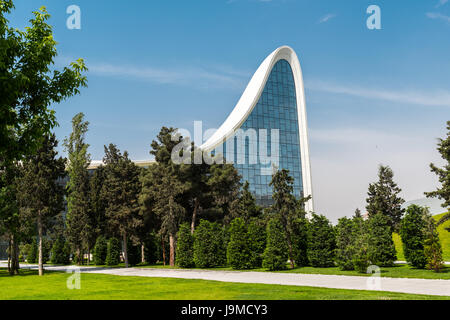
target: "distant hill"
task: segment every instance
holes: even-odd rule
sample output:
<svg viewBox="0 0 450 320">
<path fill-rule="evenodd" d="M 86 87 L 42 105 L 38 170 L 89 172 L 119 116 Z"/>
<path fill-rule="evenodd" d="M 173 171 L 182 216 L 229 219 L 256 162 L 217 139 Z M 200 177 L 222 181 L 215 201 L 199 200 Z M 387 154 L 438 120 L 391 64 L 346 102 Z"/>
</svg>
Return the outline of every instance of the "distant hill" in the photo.
<svg viewBox="0 0 450 320">
<path fill-rule="evenodd" d="M 418 199 L 405 202 L 402 207 L 406 209 L 409 205 L 413 204 L 424 207 L 428 207 L 432 215 L 442 214 L 443 212 L 448 211 L 440 205 L 444 202 L 443 201 L 436 198 L 420 198 L 422 199 Z"/>
</svg>

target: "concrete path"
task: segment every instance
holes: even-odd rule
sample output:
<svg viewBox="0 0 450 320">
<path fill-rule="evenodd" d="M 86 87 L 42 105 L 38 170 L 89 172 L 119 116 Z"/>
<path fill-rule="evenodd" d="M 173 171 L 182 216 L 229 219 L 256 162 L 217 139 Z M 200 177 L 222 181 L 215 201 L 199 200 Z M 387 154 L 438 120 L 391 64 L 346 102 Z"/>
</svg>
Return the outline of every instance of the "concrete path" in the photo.
<svg viewBox="0 0 450 320">
<path fill-rule="evenodd" d="M 81 267 L 80 271 L 84 273 L 93 273 L 126 276 L 156 277 L 213 280 L 227 282 L 272 284 L 302 286 L 321 287 L 329 288 L 385 291 L 416 294 L 450 296 L 450 280 L 415 279 L 378 277 L 350 276 L 326 275 L 287 273 L 261 272 L 252 272 L 201 270 L 168 269 L 146 268 L 110 268 L 88 267 Z M 71 267 L 53 266 L 45 266 L 45 270 L 64 271 Z M 21 264 L 22 268 L 36 269 L 37 265 L 31 265 Z M 3 268 L 4 264 L 0 263 Z"/>
</svg>

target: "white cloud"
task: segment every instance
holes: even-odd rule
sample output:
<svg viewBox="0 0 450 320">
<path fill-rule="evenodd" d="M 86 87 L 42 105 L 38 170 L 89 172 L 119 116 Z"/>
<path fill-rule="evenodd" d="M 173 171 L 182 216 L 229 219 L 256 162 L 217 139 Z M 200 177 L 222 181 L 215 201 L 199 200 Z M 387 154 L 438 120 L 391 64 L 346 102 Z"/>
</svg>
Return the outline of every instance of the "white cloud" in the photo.
<svg viewBox="0 0 450 320">
<path fill-rule="evenodd" d="M 450 91 L 446 90 L 436 90 L 433 92 L 428 91 L 426 92 L 422 92 L 415 90 L 397 90 L 374 88 L 367 88 L 350 85 L 343 85 L 318 81 L 311 81 L 306 83 L 307 88 L 314 90 L 332 93 L 349 95 L 359 97 L 370 99 L 374 99 L 411 104 L 427 106 L 441 106 L 450 107 Z"/>
<path fill-rule="evenodd" d="M 449 0 L 439 0 L 438 4 L 434 7 L 437 8 L 442 6 L 445 5 L 448 1 Z"/>
<path fill-rule="evenodd" d="M 324 23 L 328 21 L 337 16 L 337 15 L 333 13 L 330 13 L 320 18 L 318 21 L 319 24 Z"/>
<path fill-rule="evenodd" d="M 428 12 L 427 11 L 426 16 L 431 19 L 435 19 L 442 20 L 448 23 L 450 23 L 450 16 L 444 15 L 440 13 L 432 12 Z"/>
</svg>

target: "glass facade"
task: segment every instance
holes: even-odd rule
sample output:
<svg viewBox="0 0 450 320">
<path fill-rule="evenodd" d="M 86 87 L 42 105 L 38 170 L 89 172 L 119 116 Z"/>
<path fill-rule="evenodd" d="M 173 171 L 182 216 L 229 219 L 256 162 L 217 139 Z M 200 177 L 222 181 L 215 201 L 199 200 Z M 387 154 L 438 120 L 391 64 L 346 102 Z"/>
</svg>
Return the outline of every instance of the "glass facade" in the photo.
<svg viewBox="0 0 450 320">
<path fill-rule="evenodd" d="M 272 205 L 272 190 L 269 185 L 272 171 L 271 164 L 261 163 L 261 148 L 266 150 L 268 156 L 279 169 L 288 169 L 294 180 L 294 193 L 297 198 L 303 195 L 298 117 L 296 94 L 293 74 L 290 64 L 285 60 L 279 60 L 274 66 L 272 70 L 259 100 L 250 114 L 240 127 L 246 135 L 242 138 L 236 134 L 229 138 L 235 141 L 227 141 L 215 149 L 215 154 L 223 153 L 228 163 L 232 161 L 242 177 L 243 182 L 248 181 L 252 192 L 255 196 L 258 204 L 264 206 Z M 261 129 L 267 130 L 267 139 L 261 139 Z M 273 145 L 276 141 L 276 133 L 277 129 L 279 138 L 278 143 L 278 149 Z M 254 133 L 258 134 L 258 139 L 253 139 Z"/>
</svg>

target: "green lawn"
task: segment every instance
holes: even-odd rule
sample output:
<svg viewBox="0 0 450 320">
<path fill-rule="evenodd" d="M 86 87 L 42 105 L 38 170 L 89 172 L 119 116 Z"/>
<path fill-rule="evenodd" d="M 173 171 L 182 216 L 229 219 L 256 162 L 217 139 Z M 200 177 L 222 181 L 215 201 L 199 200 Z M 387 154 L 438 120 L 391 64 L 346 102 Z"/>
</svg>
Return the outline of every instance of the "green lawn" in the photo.
<svg viewBox="0 0 450 320">
<path fill-rule="evenodd" d="M 450 261 L 450 232 L 445 229 L 450 227 L 450 221 L 448 221 L 438 227 L 438 230 L 440 238 L 443 251 L 443 259 L 446 261 Z M 394 241 L 397 252 L 397 256 L 398 260 L 404 261 L 405 260 L 403 252 L 402 242 L 400 236 L 394 233 L 393 236 Z M 433 216 L 433 217 L 437 222 L 445 213 Z"/>
<path fill-rule="evenodd" d="M 7 274 L 5 269 L 0 269 L 0 299 L 44 300 L 48 299 L 69 300 L 77 300 L 81 299 L 98 300 L 118 299 L 125 300 L 141 300 L 145 299 L 158 300 L 217 300 L 221 299 L 230 300 L 254 300 L 258 299 L 277 300 L 329 300 L 333 299 L 346 300 L 374 300 L 439 299 L 449 300 L 449 297 L 444 297 L 383 292 L 290 286 L 258 284 L 227 283 L 214 281 L 161 278 L 153 278 L 126 276 L 116 276 L 97 274 L 81 274 L 81 290 L 69 290 L 66 286 L 68 274 L 57 272 L 48 272 L 42 277 L 36 276 L 36 271 L 22 270 L 22 275 L 12 277 Z"/>
</svg>

